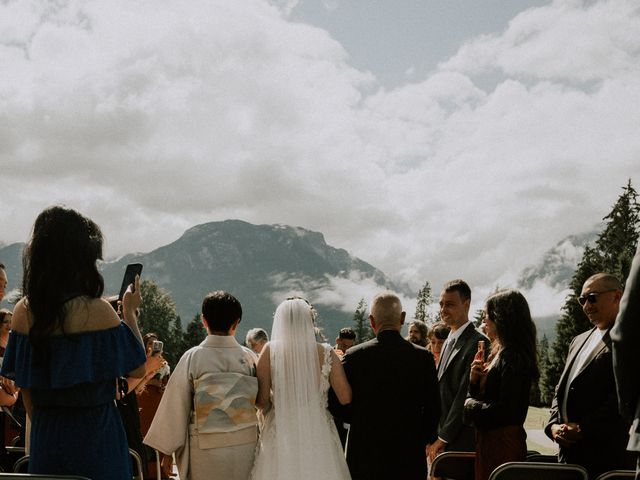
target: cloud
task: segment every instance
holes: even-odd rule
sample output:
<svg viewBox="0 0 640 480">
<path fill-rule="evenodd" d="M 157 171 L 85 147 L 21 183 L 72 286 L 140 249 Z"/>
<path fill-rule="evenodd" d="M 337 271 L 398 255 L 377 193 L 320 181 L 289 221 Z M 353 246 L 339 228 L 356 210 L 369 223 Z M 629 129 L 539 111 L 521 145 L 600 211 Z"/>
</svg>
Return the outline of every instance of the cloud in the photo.
<svg viewBox="0 0 640 480">
<path fill-rule="evenodd" d="M 618 0 L 594 2 L 586 2 L 578 0 L 556 0 L 548 6 L 526 10 L 512 19 L 506 31 L 501 34 L 486 35 L 467 42 L 454 57 L 442 63 L 441 68 L 474 73 L 497 69 L 510 76 L 520 76 L 535 79 L 548 79 L 580 82 L 599 81 L 629 74 L 637 74 L 640 67 L 637 60 L 640 37 L 640 17 L 637 3 L 629 0 Z"/>
<path fill-rule="evenodd" d="M 428 279 L 437 293 L 443 281 L 463 276 L 479 291 L 491 288 L 506 275 L 513 277 L 566 235 L 587 230 L 606 214 L 626 180 L 640 181 L 640 111 L 639 11 L 634 1 L 558 2 L 519 13 L 504 32 L 471 39 L 428 76 L 387 91 L 370 75 L 351 66 L 346 50 L 323 29 L 290 21 L 285 12 L 297 2 L 151 1 L 75 2 L 64 3 L 6 1 L 0 5 L 0 65 L 11 65 L 11 74 L 0 75 L 0 164 L 5 199 L 0 204 L 4 242 L 24 241 L 37 212 L 50 203 L 66 203 L 93 217 L 104 228 L 109 256 L 155 248 L 178 238 L 188 226 L 234 217 L 256 223 L 286 223 L 324 232 L 328 243 L 344 248 L 417 289 Z M 366 282 L 356 278 L 346 283 L 334 282 L 322 300 L 351 305 L 369 291 Z M 489 89 L 481 80 L 487 72 L 497 72 Z"/>
</svg>

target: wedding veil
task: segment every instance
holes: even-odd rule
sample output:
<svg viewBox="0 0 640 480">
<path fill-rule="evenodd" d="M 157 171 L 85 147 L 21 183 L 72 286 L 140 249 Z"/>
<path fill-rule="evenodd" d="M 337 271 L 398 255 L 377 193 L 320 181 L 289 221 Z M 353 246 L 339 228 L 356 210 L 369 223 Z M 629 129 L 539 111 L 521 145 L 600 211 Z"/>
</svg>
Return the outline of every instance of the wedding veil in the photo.
<svg viewBox="0 0 640 480">
<path fill-rule="evenodd" d="M 275 409 L 276 451 L 276 461 L 279 478 L 301 479 L 314 477 L 312 470 L 317 462 L 319 449 L 323 451 L 331 451 L 331 437 L 321 384 L 320 363 L 314 328 L 312 308 L 305 300 L 298 298 L 287 300 L 280 304 L 275 312 L 270 350 L 273 402 Z"/>
</svg>

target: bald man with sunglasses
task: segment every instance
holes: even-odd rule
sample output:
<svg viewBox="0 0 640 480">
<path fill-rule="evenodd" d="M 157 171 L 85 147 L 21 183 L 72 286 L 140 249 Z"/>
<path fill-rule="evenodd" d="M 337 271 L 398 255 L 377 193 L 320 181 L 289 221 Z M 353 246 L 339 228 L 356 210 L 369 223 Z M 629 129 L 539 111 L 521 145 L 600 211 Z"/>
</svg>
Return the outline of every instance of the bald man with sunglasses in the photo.
<svg viewBox="0 0 640 480">
<path fill-rule="evenodd" d="M 587 279 L 577 300 L 594 327 L 572 339 L 564 368 L 552 403 L 549 422 L 545 428 L 546 434 L 559 445 L 559 462 L 577 464 L 586 467 L 591 479 L 608 470 L 632 468 L 633 462 L 630 455 L 625 451 L 628 440 L 629 423 L 618 413 L 616 390 L 612 361 L 612 347 L 609 332 L 617 316 L 622 295 L 622 286 L 615 276 L 605 273 L 599 273 Z"/>
</svg>

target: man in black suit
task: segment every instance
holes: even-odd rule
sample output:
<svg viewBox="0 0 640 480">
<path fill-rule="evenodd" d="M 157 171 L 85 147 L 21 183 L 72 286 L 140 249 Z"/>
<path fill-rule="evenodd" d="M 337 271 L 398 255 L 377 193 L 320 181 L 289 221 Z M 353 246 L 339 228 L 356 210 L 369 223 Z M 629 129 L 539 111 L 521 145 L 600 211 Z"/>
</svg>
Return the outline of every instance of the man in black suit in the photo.
<svg viewBox="0 0 640 480">
<path fill-rule="evenodd" d="M 430 461 L 443 451 L 475 451 L 475 433 L 474 428 L 463 424 L 463 408 L 468 389 L 470 367 L 478 348 L 478 341 L 485 341 L 485 352 L 489 351 L 489 340 L 474 328 L 468 317 L 471 301 L 471 291 L 467 283 L 458 279 L 445 284 L 439 300 L 441 319 L 452 329 L 442 348 L 438 370 L 439 389 L 441 408 L 437 439 L 427 448 Z"/>
<path fill-rule="evenodd" d="M 640 365 L 640 245 L 636 252 L 627 281 L 625 291 L 622 297 L 620 311 L 615 324 L 610 333 L 613 344 L 613 363 L 618 395 L 620 411 L 628 421 L 633 422 L 627 447 L 629 451 L 637 452 L 636 480 L 640 480 L 640 375 L 637 370 Z"/>
<path fill-rule="evenodd" d="M 353 399 L 344 419 L 351 425 L 347 445 L 347 461 L 353 480 L 425 480 L 427 473 L 425 446 L 435 438 L 439 409 L 435 364 L 430 352 L 403 339 L 400 332 L 405 316 L 399 298 L 391 292 L 384 292 L 374 297 L 371 305 L 370 324 L 377 338 L 350 348 L 343 359 L 345 371 L 353 392 Z"/>
<path fill-rule="evenodd" d="M 615 321 L 622 295 L 622 288 L 618 279 L 611 274 L 599 273 L 591 277 L 584 283 L 581 294 L 578 299 L 590 321 L 594 325 L 592 329 L 577 336 L 571 342 L 564 370 L 557 385 L 551 409 L 550 419 L 544 432 L 559 445 L 559 458 L 561 462 L 579 464 L 587 469 L 591 479 L 608 470 L 630 468 L 630 456 L 625 450 L 629 438 L 628 433 L 629 425 L 618 412 L 616 390 L 612 363 L 611 340 L 609 332 Z"/>
</svg>

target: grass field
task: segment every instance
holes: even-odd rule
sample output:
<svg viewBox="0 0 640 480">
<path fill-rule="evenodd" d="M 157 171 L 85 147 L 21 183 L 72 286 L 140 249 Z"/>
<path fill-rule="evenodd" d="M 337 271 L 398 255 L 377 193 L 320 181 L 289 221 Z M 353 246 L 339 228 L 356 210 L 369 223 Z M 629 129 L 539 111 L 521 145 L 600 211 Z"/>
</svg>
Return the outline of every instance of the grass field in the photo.
<svg viewBox="0 0 640 480">
<path fill-rule="evenodd" d="M 527 448 L 530 450 L 534 450 L 544 454 L 557 454 L 557 446 L 548 439 L 542 432 L 549 418 L 549 408 L 530 407 L 525 422 L 524 427 L 528 434 L 527 441 Z"/>
</svg>

